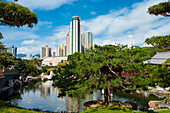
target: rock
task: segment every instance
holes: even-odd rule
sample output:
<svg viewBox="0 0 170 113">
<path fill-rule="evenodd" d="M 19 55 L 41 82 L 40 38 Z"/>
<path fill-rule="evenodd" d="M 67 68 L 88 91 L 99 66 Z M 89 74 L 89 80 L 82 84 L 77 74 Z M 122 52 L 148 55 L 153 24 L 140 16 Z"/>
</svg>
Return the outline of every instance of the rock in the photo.
<svg viewBox="0 0 170 113">
<path fill-rule="evenodd" d="M 164 108 L 170 109 L 170 104 L 161 103 L 158 107 L 159 109 L 163 109 L 161 108 L 166 109 Z"/>
<path fill-rule="evenodd" d="M 126 101 L 128 102 L 123 102 L 128 104 L 132 106 L 128 108 L 130 109 L 137 110 L 138 108 L 138 104 L 134 102 Z"/>
<path fill-rule="evenodd" d="M 168 87 L 166 88 L 164 89 L 168 91 L 170 90 L 170 87 Z"/>
<path fill-rule="evenodd" d="M 158 106 L 162 104 L 162 102 L 160 101 L 151 101 L 148 103 L 150 108 L 158 109 Z"/>
<path fill-rule="evenodd" d="M 148 89 L 154 89 L 154 87 L 152 87 L 148 86 Z"/>
<path fill-rule="evenodd" d="M 149 108 L 148 110 L 149 110 L 153 111 L 157 109 L 153 108 Z"/>
<path fill-rule="evenodd" d="M 17 78 L 17 80 L 14 80 L 14 87 L 19 87 L 20 86 L 20 82 Z"/>
<path fill-rule="evenodd" d="M 14 85 L 14 84 L 13 80 L 9 80 L 8 86 L 11 87 L 15 86 Z"/>
<path fill-rule="evenodd" d="M 161 86 L 156 86 L 156 90 L 159 91 L 164 91 L 164 88 L 160 87 Z"/>
<path fill-rule="evenodd" d="M 29 84 L 30 82 L 28 78 L 24 77 L 22 79 L 22 83 L 25 84 Z"/>
<path fill-rule="evenodd" d="M 103 102 L 104 101 L 92 100 L 94 101 L 89 101 L 84 103 L 84 110 L 88 109 L 86 108 L 89 107 L 96 107 L 102 104 Z"/>
<path fill-rule="evenodd" d="M 141 92 L 138 90 L 136 90 L 136 93 L 140 94 Z"/>
<path fill-rule="evenodd" d="M 13 94 L 14 91 L 13 88 L 10 88 L 8 91 L 8 96 L 14 95 Z"/>
</svg>

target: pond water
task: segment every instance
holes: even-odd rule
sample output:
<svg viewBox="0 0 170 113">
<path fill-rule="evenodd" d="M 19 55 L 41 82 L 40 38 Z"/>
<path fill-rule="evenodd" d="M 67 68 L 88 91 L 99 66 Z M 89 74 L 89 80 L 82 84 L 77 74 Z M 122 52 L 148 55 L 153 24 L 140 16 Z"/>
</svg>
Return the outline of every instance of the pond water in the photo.
<svg viewBox="0 0 170 113">
<path fill-rule="evenodd" d="M 88 95 L 83 99 L 72 97 L 70 97 L 67 95 L 63 97 L 58 97 L 58 95 L 60 92 L 60 91 L 57 87 L 53 87 L 52 84 L 54 82 L 50 81 L 45 81 L 47 82 L 39 82 L 35 84 L 31 84 L 22 88 L 22 87 L 18 89 L 10 89 L 9 91 L 0 93 L 0 99 L 3 100 L 7 101 L 11 101 L 11 105 L 12 104 L 28 109 L 40 109 L 44 111 L 50 111 L 59 112 L 66 111 L 75 112 L 79 112 L 83 111 L 83 106 L 84 102 L 92 100 L 99 100 L 103 99 L 103 96 L 101 91 L 99 90 L 90 95 Z M 122 93 L 116 92 L 118 93 L 114 93 L 112 97 L 112 100 L 126 102 L 132 102 L 136 103 L 138 107 L 136 108 L 139 110 L 143 110 L 148 108 L 147 102 L 151 99 L 157 98 L 155 96 L 146 94 L 144 95 L 132 94 L 128 94 Z"/>
</svg>

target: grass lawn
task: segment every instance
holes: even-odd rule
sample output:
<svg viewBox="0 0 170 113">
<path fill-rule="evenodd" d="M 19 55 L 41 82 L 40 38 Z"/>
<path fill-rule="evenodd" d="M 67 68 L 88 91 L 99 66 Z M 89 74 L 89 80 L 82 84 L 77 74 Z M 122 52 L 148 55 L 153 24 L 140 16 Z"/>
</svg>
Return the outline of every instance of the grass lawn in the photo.
<svg viewBox="0 0 170 113">
<path fill-rule="evenodd" d="M 41 112 L 37 112 L 29 110 L 27 110 L 19 107 L 13 106 L 15 105 L 8 104 L 5 102 L 0 100 L 0 113 L 39 113 Z"/>
<path fill-rule="evenodd" d="M 129 106 L 120 105 L 112 104 L 112 102 L 109 106 L 103 105 L 93 108 L 92 107 L 87 109 L 88 110 L 81 112 L 84 113 L 170 113 L 170 110 L 158 111 L 156 111 L 152 112 L 154 111 L 148 112 L 136 111 L 129 109 Z M 0 113 L 41 113 L 39 112 L 33 111 L 24 109 L 10 104 L 8 104 L 5 102 L 0 100 Z"/>
<path fill-rule="evenodd" d="M 107 107 L 107 105 L 103 105 L 96 107 L 92 107 L 86 108 L 88 109 L 82 112 L 83 113 L 170 113 L 170 110 L 155 111 L 151 111 L 145 112 L 132 110 L 130 106 L 131 105 L 126 104 L 122 105 L 117 105 L 117 103 L 113 103 L 109 104 Z"/>
</svg>

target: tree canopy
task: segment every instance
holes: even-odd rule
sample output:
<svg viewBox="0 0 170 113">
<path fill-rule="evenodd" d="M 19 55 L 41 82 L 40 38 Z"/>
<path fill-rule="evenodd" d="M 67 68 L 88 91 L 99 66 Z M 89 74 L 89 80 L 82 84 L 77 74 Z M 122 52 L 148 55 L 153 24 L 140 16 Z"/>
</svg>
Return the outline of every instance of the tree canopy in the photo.
<svg viewBox="0 0 170 113">
<path fill-rule="evenodd" d="M 135 88 L 142 87 L 147 87 L 147 85 L 151 83 L 149 78 L 144 77 L 143 75 L 148 75 L 148 67 L 142 62 L 148 59 L 149 59 L 155 54 L 155 50 L 149 50 L 149 48 L 135 48 L 130 49 L 122 47 L 118 47 L 113 45 L 109 45 L 101 46 L 95 45 L 93 50 L 93 48 L 92 48 L 88 50 L 87 54 L 84 55 L 80 53 L 73 53 L 75 54 L 69 56 L 67 62 L 64 62 L 63 66 L 62 64 L 58 65 L 55 79 L 56 79 L 55 85 L 60 88 L 66 91 L 69 95 L 83 96 L 84 94 L 91 93 L 95 90 L 98 89 L 104 89 L 104 103 L 107 104 L 111 102 L 111 88 L 116 87 L 122 90 L 127 88 L 125 87 L 130 85 L 129 89 L 130 88 L 134 88 L 135 85 Z M 121 75 L 122 72 L 137 73 L 136 77 L 137 76 L 141 76 L 136 78 L 130 79 L 124 79 Z M 152 67 L 152 65 L 149 66 Z"/>
<path fill-rule="evenodd" d="M 0 1 L 0 25 L 6 25 L 12 27 L 10 26 L 15 26 L 20 27 L 26 25 L 31 28 L 33 27 L 33 24 L 37 24 L 38 20 L 36 14 L 28 9 L 29 8 L 24 7 L 21 5 L 11 2 L 6 2 Z"/>
<path fill-rule="evenodd" d="M 169 14 L 170 12 L 170 2 L 165 2 L 161 3 L 157 5 L 152 6 L 148 8 L 148 13 L 151 14 L 158 15 L 162 15 L 168 17 L 170 16 Z"/>
<path fill-rule="evenodd" d="M 150 44 L 155 47 L 158 48 L 166 50 L 170 50 L 170 35 L 165 35 L 167 36 L 154 36 L 150 38 L 147 38 L 145 41 L 145 43 Z"/>
</svg>

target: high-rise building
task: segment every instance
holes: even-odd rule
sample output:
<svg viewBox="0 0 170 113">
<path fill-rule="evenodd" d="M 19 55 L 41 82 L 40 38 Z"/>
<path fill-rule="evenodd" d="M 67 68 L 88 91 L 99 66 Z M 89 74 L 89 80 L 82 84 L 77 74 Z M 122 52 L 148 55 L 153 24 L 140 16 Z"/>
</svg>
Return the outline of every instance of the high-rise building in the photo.
<svg viewBox="0 0 170 113">
<path fill-rule="evenodd" d="M 87 51 L 87 49 L 90 49 L 88 48 L 93 47 L 93 33 L 89 31 L 88 31 L 83 34 L 82 35 L 82 52 L 84 55 Z"/>
<path fill-rule="evenodd" d="M 46 44 L 45 47 L 41 47 L 41 58 L 46 57 L 51 57 L 51 48 L 49 48 Z"/>
<path fill-rule="evenodd" d="M 55 57 L 59 56 L 58 52 L 58 48 L 55 48 Z"/>
<path fill-rule="evenodd" d="M 66 55 L 68 56 L 68 55 L 71 55 L 71 49 L 70 48 L 71 46 L 70 46 L 70 32 L 68 32 L 67 36 L 66 36 L 66 45 L 68 45 L 66 46 Z M 70 31 L 70 30 L 69 30 Z"/>
<path fill-rule="evenodd" d="M 17 56 L 17 46 L 16 48 L 13 44 L 10 48 L 9 46 L 8 52 L 13 54 L 13 56 Z"/>
<path fill-rule="evenodd" d="M 62 51 L 61 47 L 59 47 L 55 49 L 55 54 L 56 52 L 55 56 L 58 57 L 59 57 L 63 56 L 63 49 Z"/>
<path fill-rule="evenodd" d="M 58 52 L 59 50 L 59 57 L 63 56 L 63 51 L 59 46 L 58 50 L 59 48 Z"/>
<path fill-rule="evenodd" d="M 64 46 L 63 49 L 63 56 L 67 56 L 67 46 Z"/>
<path fill-rule="evenodd" d="M 52 52 L 52 57 L 55 57 L 55 51 Z"/>
<path fill-rule="evenodd" d="M 66 55 L 74 54 L 76 52 L 82 52 L 81 48 L 82 50 L 81 41 L 81 22 L 79 17 L 77 16 L 73 16 L 71 21 L 70 23 L 70 27 L 69 32 L 67 36 L 67 41 L 69 41 L 65 43 L 69 44 L 66 46 L 68 46 L 67 48 L 67 52 L 68 54 Z"/>
</svg>

